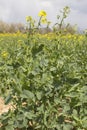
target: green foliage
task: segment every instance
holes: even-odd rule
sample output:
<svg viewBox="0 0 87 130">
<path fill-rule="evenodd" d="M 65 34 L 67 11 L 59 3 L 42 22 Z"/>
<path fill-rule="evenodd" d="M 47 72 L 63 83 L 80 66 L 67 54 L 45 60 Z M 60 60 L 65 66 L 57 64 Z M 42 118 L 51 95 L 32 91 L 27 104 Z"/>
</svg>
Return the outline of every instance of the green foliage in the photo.
<svg viewBox="0 0 87 130">
<path fill-rule="evenodd" d="M 73 34 L 75 33 L 75 29 L 72 27 L 74 26 L 72 26 L 68 23 L 66 26 L 65 23 L 64 24 L 66 17 L 67 19 L 69 12 L 70 14 L 70 8 L 67 6 L 66 6 L 61 10 L 60 11 L 60 15 L 57 15 L 57 21 L 54 25 L 53 27 L 53 31 L 57 33 L 55 34 L 63 33 L 67 34 L 68 33 L 72 33 L 70 34 L 74 33 Z M 77 31 L 77 30 L 76 29 L 76 31 Z"/>
<path fill-rule="evenodd" d="M 22 41 L 20 46 L 18 43 L 18 38 L 16 37 L 13 39 L 6 37 L 0 44 L 0 52 L 4 51 L 4 50 L 8 52 L 8 56 L 4 58 L 1 54 L 0 61 L 0 93 L 5 99 L 5 104 L 12 103 L 13 105 L 13 109 L 8 111 L 7 113 L 3 113 L 0 117 L 0 121 L 2 124 L 1 130 L 83 130 L 87 130 L 87 43 L 84 39 L 83 43 L 77 42 L 73 39 L 70 40 L 66 39 L 66 41 L 60 36 L 50 40 L 35 35 L 30 37 L 28 42 L 26 45 L 26 39 L 21 37 Z"/>
</svg>

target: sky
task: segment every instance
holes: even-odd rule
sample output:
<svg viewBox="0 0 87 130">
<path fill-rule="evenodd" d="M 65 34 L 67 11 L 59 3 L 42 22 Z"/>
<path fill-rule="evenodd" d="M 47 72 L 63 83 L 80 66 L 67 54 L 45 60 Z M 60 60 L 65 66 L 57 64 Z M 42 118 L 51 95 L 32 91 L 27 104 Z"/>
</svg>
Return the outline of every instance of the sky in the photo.
<svg viewBox="0 0 87 130">
<path fill-rule="evenodd" d="M 27 16 L 31 16 L 36 19 L 38 19 L 38 12 L 41 10 L 45 10 L 47 13 L 47 19 L 53 22 L 54 24 L 57 21 L 56 16 L 60 14 L 60 10 L 62 10 L 65 6 L 69 6 L 71 11 L 67 19 L 66 20 L 67 23 L 71 23 L 73 25 L 77 24 L 79 28 L 85 30 L 83 29 L 87 29 L 87 0 L 0 0 L 0 20 L 3 20 L 4 22 L 17 23 L 24 23 L 24 24 L 26 23 L 25 18 Z"/>
</svg>

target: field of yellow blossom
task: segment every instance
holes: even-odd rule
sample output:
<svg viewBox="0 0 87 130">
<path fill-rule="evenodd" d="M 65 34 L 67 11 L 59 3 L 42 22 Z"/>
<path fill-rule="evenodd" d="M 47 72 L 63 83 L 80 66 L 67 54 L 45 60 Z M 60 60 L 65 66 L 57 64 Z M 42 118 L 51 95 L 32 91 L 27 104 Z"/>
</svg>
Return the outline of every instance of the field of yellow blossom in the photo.
<svg viewBox="0 0 87 130">
<path fill-rule="evenodd" d="M 31 35 L 23 34 L 18 32 L 13 34 L 8 33 L 6 34 L 0 34 L 0 94 L 5 100 L 5 104 L 11 103 L 13 108 L 7 112 L 0 115 L 0 121 L 2 125 L 1 126 L 0 130 L 86 130 L 87 128 L 87 38 L 85 35 L 77 34 L 68 34 L 70 33 L 65 34 L 59 33 L 61 34 L 51 33 L 45 34 L 43 35 L 38 33 Z"/>
<path fill-rule="evenodd" d="M 72 31 L 69 31 L 70 27 L 69 25 L 63 26 L 65 18 L 67 17 L 71 9 L 67 6 L 61 11 L 62 15 L 58 15 L 57 18 L 58 22 L 53 25 L 53 30 L 49 32 L 42 34 L 39 32 L 43 24 L 47 25 L 45 29 L 49 29 L 51 22 L 46 19 L 47 13 L 43 10 L 40 11 L 38 15 L 39 17 L 39 22 L 35 21 L 31 16 L 26 16 L 26 30 L 23 34 L 19 31 L 16 33 L 4 33 L 0 34 L 0 97 L 4 98 L 5 104 L 9 106 L 7 110 L 0 114 L 0 130 L 87 130 L 87 34 L 79 34 L 75 32 L 72 27 Z"/>
</svg>

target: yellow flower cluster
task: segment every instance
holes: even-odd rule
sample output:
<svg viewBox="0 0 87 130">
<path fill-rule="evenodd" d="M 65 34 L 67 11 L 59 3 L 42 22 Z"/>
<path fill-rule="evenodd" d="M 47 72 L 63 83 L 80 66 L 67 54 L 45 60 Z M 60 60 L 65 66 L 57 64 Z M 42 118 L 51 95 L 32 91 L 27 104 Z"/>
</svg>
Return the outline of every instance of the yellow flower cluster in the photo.
<svg viewBox="0 0 87 130">
<path fill-rule="evenodd" d="M 38 15 L 38 16 L 42 17 L 42 16 L 46 17 L 47 15 L 47 13 L 43 10 L 41 10 Z"/>
<path fill-rule="evenodd" d="M 30 16 L 26 16 L 26 22 L 31 22 L 32 21 L 32 17 Z"/>
<path fill-rule="evenodd" d="M 22 37 L 27 38 L 27 35 L 22 33 L 19 31 L 15 33 L 0 33 L 0 41 L 4 39 L 4 37 L 13 37 L 11 38 L 16 37 Z"/>
<path fill-rule="evenodd" d="M 47 20 L 44 16 L 41 20 L 42 25 L 43 24 L 46 24 L 47 22 Z"/>
<path fill-rule="evenodd" d="M 7 51 L 3 51 L 1 54 L 3 58 L 7 58 L 8 56 L 8 52 Z"/>
</svg>

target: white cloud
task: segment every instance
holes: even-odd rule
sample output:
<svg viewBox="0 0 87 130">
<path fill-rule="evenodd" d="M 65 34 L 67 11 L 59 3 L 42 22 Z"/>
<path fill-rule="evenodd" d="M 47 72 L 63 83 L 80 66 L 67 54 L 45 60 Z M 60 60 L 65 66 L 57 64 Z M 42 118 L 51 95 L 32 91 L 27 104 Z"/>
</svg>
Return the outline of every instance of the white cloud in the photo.
<svg viewBox="0 0 87 130">
<path fill-rule="evenodd" d="M 3 20 L 8 20 L 9 14 L 10 13 L 8 9 L 5 8 L 4 10 L 3 6 L 0 5 L 0 19 Z"/>
<path fill-rule="evenodd" d="M 72 8 L 71 13 L 68 19 L 71 24 L 77 24 L 79 28 L 80 27 L 82 29 L 83 29 L 87 28 L 87 14 L 84 13 L 79 10 L 73 10 Z"/>
</svg>

